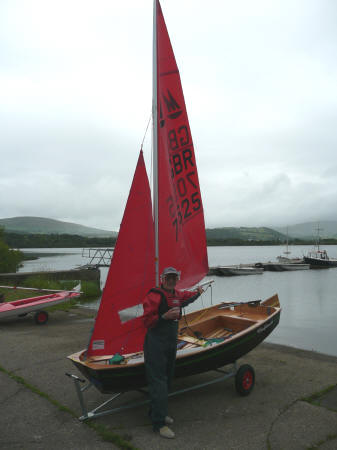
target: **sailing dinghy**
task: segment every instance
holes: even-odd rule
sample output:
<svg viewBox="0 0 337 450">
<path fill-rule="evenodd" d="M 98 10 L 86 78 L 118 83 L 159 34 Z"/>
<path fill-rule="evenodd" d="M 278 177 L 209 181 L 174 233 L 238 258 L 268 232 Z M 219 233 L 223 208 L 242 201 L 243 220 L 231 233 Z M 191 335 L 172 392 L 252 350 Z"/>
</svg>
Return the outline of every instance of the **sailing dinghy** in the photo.
<svg viewBox="0 0 337 450">
<path fill-rule="evenodd" d="M 151 288 L 159 285 L 159 275 L 165 267 L 172 266 L 181 271 L 181 277 L 176 288 L 188 290 L 204 279 L 208 271 L 208 263 L 203 209 L 194 150 L 179 73 L 159 2 L 154 0 L 153 93 L 153 159 L 154 163 L 153 210 L 150 189 L 142 152 L 140 153 L 125 210 L 93 332 L 87 348 L 68 357 L 82 374 L 102 393 L 123 392 L 140 388 L 146 385 L 143 349 L 143 342 L 146 331 L 142 317 L 142 300 Z M 223 303 L 187 314 L 180 320 L 175 375 L 179 377 L 193 375 L 230 364 L 253 349 L 267 337 L 279 323 L 280 307 L 277 294 L 265 301 L 241 303 Z M 252 387 L 254 374 L 247 370 L 241 380 L 240 387 L 243 395 L 247 395 Z M 80 378 L 72 375 L 76 384 Z"/>
<path fill-rule="evenodd" d="M 49 293 L 45 295 L 21 299 L 9 302 L 0 303 L 0 320 L 15 317 L 21 317 L 33 312 L 35 323 L 40 325 L 45 324 L 48 320 L 48 315 L 47 311 L 44 311 L 44 308 L 56 305 L 64 302 L 70 299 L 80 297 L 80 284 L 71 291 L 53 291 L 47 290 Z M 43 291 L 45 290 L 18 287 L 0 286 L 1 287 L 9 289 L 25 289 Z"/>
</svg>

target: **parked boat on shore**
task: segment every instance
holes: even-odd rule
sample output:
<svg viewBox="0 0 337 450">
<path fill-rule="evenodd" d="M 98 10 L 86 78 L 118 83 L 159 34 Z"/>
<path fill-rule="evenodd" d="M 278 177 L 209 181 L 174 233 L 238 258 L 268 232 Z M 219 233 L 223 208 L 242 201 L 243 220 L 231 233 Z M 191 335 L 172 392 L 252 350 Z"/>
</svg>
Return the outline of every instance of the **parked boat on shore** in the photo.
<svg viewBox="0 0 337 450">
<path fill-rule="evenodd" d="M 62 303 L 70 299 L 80 297 L 80 284 L 70 291 L 57 291 L 51 292 L 49 289 L 47 294 L 40 296 L 21 299 L 9 302 L 0 303 L 0 320 L 15 317 L 23 317 L 30 313 L 34 313 L 34 320 L 38 325 L 45 324 L 48 320 L 48 313 L 43 309 L 45 308 Z M 32 288 L 23 288 L 17 287 L 13 288 L 8 286 L 1 286 L 10 289 L 20 289 L 27 290 Z M 39 289 L 31 289 L 35 291 Z"/>
</svg>

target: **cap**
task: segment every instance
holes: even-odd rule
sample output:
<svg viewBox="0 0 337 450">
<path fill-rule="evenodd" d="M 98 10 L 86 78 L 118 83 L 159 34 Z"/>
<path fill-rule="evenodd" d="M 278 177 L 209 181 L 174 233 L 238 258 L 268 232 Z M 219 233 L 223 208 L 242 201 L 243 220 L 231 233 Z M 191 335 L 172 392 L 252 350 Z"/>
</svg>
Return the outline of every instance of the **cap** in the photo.
<svg viewBox="0 0 337 450">
<path fill-rule="evenodd" d="M 165 267 L 161 275 L 163 277 L 165 277 L 167 275 L 172 274 L 176 275 L 179 279 L 180 275 L 180 272 L 173 267 L 167 267 L 166 269 Z"/>
</svg>

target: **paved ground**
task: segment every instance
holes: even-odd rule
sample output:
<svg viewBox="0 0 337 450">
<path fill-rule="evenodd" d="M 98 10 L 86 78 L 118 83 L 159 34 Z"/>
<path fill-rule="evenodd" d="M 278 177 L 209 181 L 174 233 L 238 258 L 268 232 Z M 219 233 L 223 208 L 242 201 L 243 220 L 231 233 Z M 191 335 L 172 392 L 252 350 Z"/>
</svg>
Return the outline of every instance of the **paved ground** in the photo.
<svg viewBox="0 0 337 450">
<path fill-rule="evenodd" d="M 116 448 L 163 449 L 177 449 L 284 450 L 318 448 L 324 450 L 337 449 L 337 358 L 330 357 L 274 345 L 262 344 L 239 362 L 252 364 L 256 373 L 256 385 L 250 396 L 243 398 L 236 394 L 233 378 L 195 391 L 170 398 L 170 413 L 176 419 L 173 428 L 176 433 L 176 440 L 166 440 L 153 433 L 147 417 L 147 407 L 143 406 L 94 420 L 92 426 L 78 421 L 72 412 L 79 416 L 81 412 L 72 381 L 63 374 L 67 372 L 78 373 L 65 356 L 86 346 L 93 320 L 87 310 L 77 309 L 70 313 L 58 312 L 51 313 L 48 325 L 36 326 L 30 316 L 17 320 L 0 323 L 0 402 L 1 406 L 0 425 L 0 449 L 106 449 Z M 207 373 L 186 379 L 177 380 L 174 388 L 182 388 L 190 384 L 208 381 L 214 377 L 214 373 Z M 93 408 L 100 400 L 107 398 L 95 390 L 88 390 L 86 399 L 89 408 Z M 116 402 L 116 406 L 135 400 L 142 400 L 141 393 L 126 393 Z M 308 398 L 318 392 L 322 393 L 314 398 Z M 111 442 L 102 439 L 102 432 Z M 328 392 L 321 392 L 329 387 Z"/>
</svg>

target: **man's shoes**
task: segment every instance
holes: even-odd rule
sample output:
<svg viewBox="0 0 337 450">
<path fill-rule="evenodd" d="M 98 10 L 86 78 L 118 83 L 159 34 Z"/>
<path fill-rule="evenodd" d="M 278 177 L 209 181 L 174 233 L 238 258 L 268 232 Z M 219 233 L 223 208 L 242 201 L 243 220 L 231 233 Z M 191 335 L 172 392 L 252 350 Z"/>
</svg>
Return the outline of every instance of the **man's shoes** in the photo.
<svg viewBox="0 0 337 450">
<path fill-rule="evenodd" d="M 165 425 L 159 429 L 159 435 L 165 438 L 172 439 L 175 437 L 175 433 L 167 426 Z"/>
<path fill-rule="evenodd" d="M 174 423 L 174 419 L 172 417 L 168 416 L 166 416 L 165 419 L 165 424 L 168 425 L 172 425 Z"/>
</svg>

